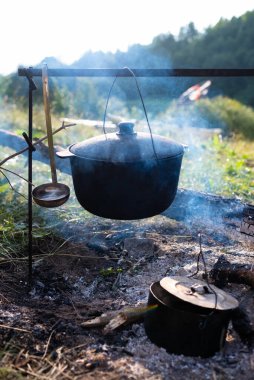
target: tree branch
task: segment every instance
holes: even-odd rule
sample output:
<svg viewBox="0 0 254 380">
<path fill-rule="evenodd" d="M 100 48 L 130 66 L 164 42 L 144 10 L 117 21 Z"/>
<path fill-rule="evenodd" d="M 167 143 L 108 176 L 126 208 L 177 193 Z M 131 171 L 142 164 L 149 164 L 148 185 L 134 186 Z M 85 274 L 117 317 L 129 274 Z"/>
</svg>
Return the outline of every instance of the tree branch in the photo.
<svg viewBox="0 0 254 380">
<path fill-rule="evenodd" d="M 0 137 L 1 145 L 12 148 L 17 151 L 14 154 L 10 155 L 0 162 L 0 167 L 4 164 L 9 160 L 21 154 L 25 154 L 29 149 L 25 142 L 23 138 L 11 132 L 6 131 L 0 129 Z M 47 164 L 49 163 L 48 153 L 45 155 L 45 148 L 48 149 L 42 142 L 47 140 L 47 136 L 42 137 L 44 138 L 39 139 L 32 144 L 34 147 L 37 146 L 37 150 L 33 154 L 33 159 L 40 161 Z M 56 156 L 56 168 L 63 172 L 67 174 L 71 174 L 70 166 L 67 160 L 64 161 Z M 53 136 L 54 135 L 62 130 L 70 127 L 76 125 L 75 123 L 65 125 L 64 121 L 61 126 L 53 132 Z M 62 149 L 59 146 L 58 148 L 54 148 L 56 152 Z"/>
<path fill-rule="evenodd" d="M 9 179 L 1 169 L 0 168 L 0 173 L 4 176 L 8 183 L 11 189 L 18 194 L 27 200 L 27 197 L 26 197 L 22 194 L 17 191 L 12 185 Z M 22 176 L 21 178 L 23 178 Z"/>
</svg>

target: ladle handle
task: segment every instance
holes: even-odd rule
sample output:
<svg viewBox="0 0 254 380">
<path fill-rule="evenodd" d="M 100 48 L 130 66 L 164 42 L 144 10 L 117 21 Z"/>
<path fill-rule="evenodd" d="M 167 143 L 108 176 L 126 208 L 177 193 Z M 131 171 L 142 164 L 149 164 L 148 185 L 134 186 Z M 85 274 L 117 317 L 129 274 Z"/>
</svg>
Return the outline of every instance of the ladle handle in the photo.
<svg viewBox="0 0 254 380">
<path fill-rule="evenodd" d="M 53 140 L 52 127 L 50 109 L 49 96 L 48 75 L 48 69 L 46 64 L 44 64 L 42 68 L 42 73 L 43 95 L 44 107 L 46 122 L 47 133 L 48 143 L 49 155 L 51 171 L 52 181 L 53 183 L 57 183 L 57 179 L 56 168 L 54 151 Z"/>
</svg>

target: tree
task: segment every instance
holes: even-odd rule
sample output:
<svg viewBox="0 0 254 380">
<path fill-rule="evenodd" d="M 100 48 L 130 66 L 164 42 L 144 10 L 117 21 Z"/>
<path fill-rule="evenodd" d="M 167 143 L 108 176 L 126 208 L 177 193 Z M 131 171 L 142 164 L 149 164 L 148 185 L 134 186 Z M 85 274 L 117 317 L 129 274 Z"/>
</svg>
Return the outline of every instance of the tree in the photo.
<svg viewBox="0 0 254 380">
<path fill-rule="evenodd" d="M 184 40 L 189 42 L 196 38 L 199 34 L 199 33 L 195 27 L 194 23 L 192 22 L 190 22 L 187 26 L 181 27 L 179 32 L 178 39 L 179 41 Z"/>
</svg>

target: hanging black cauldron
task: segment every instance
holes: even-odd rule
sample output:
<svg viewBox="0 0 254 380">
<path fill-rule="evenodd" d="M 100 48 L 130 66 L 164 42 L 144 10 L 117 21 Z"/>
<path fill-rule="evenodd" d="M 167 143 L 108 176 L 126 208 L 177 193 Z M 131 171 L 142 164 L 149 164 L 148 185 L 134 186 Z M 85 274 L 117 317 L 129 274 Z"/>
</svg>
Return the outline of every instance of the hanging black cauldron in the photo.
<svg viewBox="0 0 254 380">
<path fill-rule="evenodd" d="M 171 140 L 157 135 L 153 135 L 140 89 L 134 73 L 130 68 L 124 68 L 133 76 L 139 94 L 150 133 L 138 133 L 134 131 L 134 124 L 130 122 L 123 122 L 118 125 L 119 129 L 117 133 L 106 134 L 105 125 L 108 104 L 111 92 L 118 76 L 116 76 L 111 86 L 107 99 L 103 123 L 104 135 L 92 138 L 80 143 L 71 145 L 66 151 L 58 152 L 58 156 L 63 158 L 70 157 L 74 187 L 77 198 L 82 207 L 94 214 L 106 218 L 128 220 L 150 217 L 160 213 L 169 207 L 173 201 L 176 194 L 184 149 L 182 145 L 176 143 Z"/>
<path fill-rule="evenodd" d="M 106 134 L 71 145 L 67 150 L 58 152 L 57 155 L 62 158 L 70 158 L 74 187 L 77 198 L 83 208 L 96 215 L 106 218 L 128 220 L 150 217 L 160 213 L 170 206 L 176 195 L 182 159 L 184 152 L 183 146 L 167 138 L 146 133 L 138 133 L 134 131 L 134 124 L 130 122 L 123 122 L 118 125 L 119 129 L 117 133 Z"/>
</svg>

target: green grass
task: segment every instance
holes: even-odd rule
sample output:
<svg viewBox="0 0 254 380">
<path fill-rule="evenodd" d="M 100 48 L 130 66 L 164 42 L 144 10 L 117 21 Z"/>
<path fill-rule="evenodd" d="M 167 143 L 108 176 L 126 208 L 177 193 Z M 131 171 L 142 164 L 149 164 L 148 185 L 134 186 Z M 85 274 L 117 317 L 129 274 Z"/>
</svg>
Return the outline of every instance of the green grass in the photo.
<svg viewBox="0 0 254 380">
<path fill-rule="evenodd" d="M 15 370 L 5 367 L 0 367 L 0 380 L 21 380 L 26 378 L 23 376 Z"/>
<path fill-rule="evenodd" d="M 254 112 L 253 108 L 246 106 L 242 104 L 238 101 L 225 97 L 219 96 L 211 100 L 207 99 L 201 101 L 197 103 L 197 107 L 198 111 L 204 118 L 208 118 L 208 120 L 213 126 L 217 127 L 222 128 L 225 134 L 233 134 L 240 135 L 247 139 L 254 140 Z"/>
<path fill-rule="evenodd" d="M 0 265 L 5 262 L 16 261 L 28 255 L 28 207 L 27 200 L 12 190 L 4 178 L 0 176 Z M 59 224 L 63 220 L 67 220 L 68 213 L 64 206 L 57 209 L 45 209 L 33 204 L 33 244 L 38 248 L 46 238 L 48 241 L 55 240 Z M 38 170 L 38 184 L 48 181 L 48 167 L 35 161 L 34 165 L 37 172 Z M 12 182 L 14 187 L 22 194 L 27 195 L 27 183 L 21 180 L 16 180 L 16 183 Z M 21 159 L 19 172 L 24 170 L 24 163 Z M 72 200 L 66 205 L 70 210 L 72 206 Z M 68 177 L 69 183 L 71 180 L 70 175 Z M 74 198 L 74 194 L 72 191 L 72 198 Z M 17 162 L 16 169 L 17 171 Z"/>
<path fill-rule="evenodd" d="M 214 135 L 214 137 L 200 145 L 197 149 L 192 149 L 186 153 L 183 163 L 183 167 L 181 177 L 180 186 L 193 189 L 193 190 L 209 192 L 229 197 L 237 197 L 244 201 L 253 202 L 254 198 L 254 158 L 253 143 L 240 139 L 221 139 L 218 135 Z"/>
<path fill-rule="evenodd" d="M 114 276 L 118 274 L 123 272 L 123 269 L 122 268 L 118 268 L 108 267 L 110 268 L 102 269 L 100 271 L 100 275 L 104 277 L 109 277 Z"/>
</svg>

